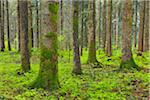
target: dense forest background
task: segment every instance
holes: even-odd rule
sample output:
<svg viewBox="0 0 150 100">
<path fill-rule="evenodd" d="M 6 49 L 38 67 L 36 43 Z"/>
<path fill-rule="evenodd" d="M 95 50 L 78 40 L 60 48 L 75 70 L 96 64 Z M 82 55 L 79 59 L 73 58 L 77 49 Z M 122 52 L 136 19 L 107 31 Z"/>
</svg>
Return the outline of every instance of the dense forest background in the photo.
<svg viewBox="0 0 150 100">
<path fill-rule="evenodd" d="M 149 79 L 150 75 L 149 72 L 150 64 L 149 66 L 150 58 L 149 52 L 150 34 L 149 17 L 150 9 L 149 11 L 150 0 L 0 0 L 0 100 L 76 100 L 149 100 L 149 86 L 150 82 Z"/>
</svg>

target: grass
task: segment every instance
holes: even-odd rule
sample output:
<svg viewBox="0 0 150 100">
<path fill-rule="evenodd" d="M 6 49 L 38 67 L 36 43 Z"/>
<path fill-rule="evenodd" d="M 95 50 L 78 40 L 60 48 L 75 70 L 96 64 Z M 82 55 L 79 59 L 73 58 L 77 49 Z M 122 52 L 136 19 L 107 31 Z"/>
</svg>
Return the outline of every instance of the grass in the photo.
<svg viewBox="0 0 150 100">
<path fill-rule="evenodd" d="M 101 50 L 97 51 L 97 57 L 98 61 L 102 63 L 105 66 L 102 68 L 93 68 L 89 65 L 86 64 L 87 60 L 88 52 L 84 50 L 83 55 L 81 58 L 83 74 L 78 76 L 76 76 L 72 75 L 73 59 L 72 51 L 71 50 L 70 63 L 69 61 L 68 52 L 64 51 L 59 51 L 59 77 L 60 85 L 61 87 L 57 90 L 52 92 L 46 91 L 40 88 L 41 89 L 31 89 L 27 87 L 37 78 L 39 67 L 39 51 L 35 49 L 33 49 L 31 60 L 31 70 L 30 72 L 25 74 L 21 74 L 19 73 L 21 68 L 20 61 L 20 54 L 15 52 L 16 51 L 9 52 L 7 51 L 3 53 L 1 51 L 0 54 L 0 100 L 58 100 L 56 99 L 65 100 L 127 100 L 135 100 L 140 99 L 144 100 L 148 99 L 149 85 L 149 80 L 150 76 L 149 71 L 150 66 L 149 63 L 150 61 L 149 52 L 144 53 L 142 57 L 138 56 L 134 53 L 133 57 L 134 57 L 135 61 L 141 69 L 140 71 L 132 70 L 131 72 L 130 70 L 124 71 L 116 71 L 119 67 L 121 60 L 121 50 L 117 50 L 113 51 L 113 55 L 110 60 L 105 55 L 102 50 Z"/>
</svg>

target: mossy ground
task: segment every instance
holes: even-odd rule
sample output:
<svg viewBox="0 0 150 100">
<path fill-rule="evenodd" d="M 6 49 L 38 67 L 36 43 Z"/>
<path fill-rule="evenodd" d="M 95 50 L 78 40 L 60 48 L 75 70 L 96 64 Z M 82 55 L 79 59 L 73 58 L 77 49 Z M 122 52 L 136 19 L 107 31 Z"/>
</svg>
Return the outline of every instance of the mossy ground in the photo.
<svg viewBox="0 0 150 100">
<path fill-rule="evenodd" d="M 150 83 L 149 81 L 150 77 L 149 70 L 150 66 L 149 65 L 150 59 L 148 53 L 148 52 L 142 55 L 144 56 L 136 56 L 135 52 L 134 54 L 133 52 L 133 57 L 135 61 L 135 63 L 139 66 L 141 70 L 139 71 L 135 70 L 117 71 L 120 65 L 121 61 L 121 50 L 117 50 L 113 51 L 113 55 L 110 60 L 107 59 L 109 59 L 100 49 L 100 55 L 97 51 L 97 60 L 103 64 L 104 66 L 101 68 L 93 68 L 93 67 L 86 64 L 87 62 L 88 52 L 84 51 L 83 53 L 84 53 L 82 57 L 81 58 L 83 74 L 81 75 L 76 76 L 72 75 L 73 61 L 68 62 L 68 52 L 64 51 L 59 51 L 59 56 L 60 54 L 58 67 L 59 69 L 59 80 L 61 88 L 57 90 L 52 92 L 46 91 L 40 88 L 41 89 L 31 89 L 27 87 L 37 78 L 39 70 L 39 51 L 35 49 L 32 50 L 31 65 L 31 71 L 25 74 L 21 74 L 19 73 L 21 68 L 20 61 L 20 54 L 15 51 L 11 52 L 5 51 L 7 52 L 1 53 L 0 51 L 0 100 L 5 100 L 9 99 L 16 100 L 57 100 L 58 98 L 61 100 L 75 100 L 73 99 L 80 100 L 123 100 L 127 99 L 128 100 L 147 99 L 148 97 L 148 92 L 149 88 L 148 87 Z M 72 60 L 73 56 L 71 56 Z"/>
</svg>

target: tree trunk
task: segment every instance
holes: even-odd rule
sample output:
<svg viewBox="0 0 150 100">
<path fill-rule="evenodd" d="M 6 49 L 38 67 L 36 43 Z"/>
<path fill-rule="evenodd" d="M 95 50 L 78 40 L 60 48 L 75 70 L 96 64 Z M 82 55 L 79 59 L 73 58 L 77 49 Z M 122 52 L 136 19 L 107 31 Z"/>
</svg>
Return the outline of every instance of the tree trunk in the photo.
<svg viewBox="0 0 150 100">
<path fill-rule="evenodd" d="M 139 1 L 136 0 L 135 3 L 135 26 L 134 39 L 134 45 L 135 49 L 137 45 L 136 46 L 137 42 L 137 35 L 138 29 L 137 24 L 138 20 L 137 17 L 138 19 L 137 10 L 138 10 L 137 5 L 138 5 L 137 2 Z"/>
<path fill-rule="evenodd" d="M 84 4 L 83 2 L 84 5 L 83 10 L 84 8 L 84 12 L 83 16 L 84 18 L 83 23 L 84 29 L 83 30 L 84 34 L 83 32 L 84 43 L 83 44 L 86 49 L 87 49 L 88 45 L 88 34 L 87 29 L 88 31 L 87 26 L 87 21 L 88 17 L 87 19 L 88 15 L 87 13 L 84 13 L 88 11 L 88 2 L 84 1 L 83 0 Z"/>
<path fill-rule="evenodd" d="M 19 0 L 18 1 L 17 13 L 18 15 L 17 14 L 18 20 L 18 51 L 20 51 L 20 47 L 21 43 L 19 42 L 21 42 L 20 37 L 20 11 Z"/>
<path fill-rule="evenodd" d="M 95 48 L 96 44 L 96 36 L 95 27 L 96 29 L 95 22 L 95 12 L 96 14 L 95 7 L 95 0 L 89 0 L 89 6 L 88 4 L 89 13 L 89 17 L 88 22 L 89 20 L 88 25 L 89 39 L 89 50 L 88 59 L 88 63 L 93 63 L 97 62 L 96 55 L 96 46 Z"/>
<path fill-rule="evenodd" d="M 73 3 L 74 7 L 73 20 L 73 39 L 74 53 L 74 64 L 73 73 L 76 74 L 81 74 L 82 73 L 81 70 L 80 56 L 79 51 L 79 44 L 78 40 L 79 42 L 78 37 L 78 21 L 79 7 L 79 1 L 75 1 L 73 2 L 74 4 Z"/>
<path fill-rule="evenodd" d="M 8 50 L 11 51 L 10 36 L 9 25 L 9 6 L 8 2 L 9 4 L 8 0 L 6 0 L 6 4 L 7 16 L 7 33 L 8 45 Z"/>
<path fill-rule="evenodd" d="M 19 1 L 20 11 L 20 38 L 21 46 L 20 44 L 21 48 L 21 58 L 22 68 L 24 72 L 28 72 L 30 69 L 30 59 L 28 45 L 28 1 L 26 0 L 21 1 L 23 0 Z"/>
<path fill-rule="evenodd" d="M 101 25 L 102 24 L 101 17 L 101 10 L 102 12 L 101 4 L 102 6 L 101 0 L 99 2 L 99 34 L 97 35 L 99 35 L 98 39 L 99 43 L 98 46 L 99 44 L 99 48 L 101 48 L 101 42 L 102 36 L 101 38 L 102 34 L 101 31 L 102 33 Z M 99 51 L 99 53 L 100 53 L 100 52 Z"/>
<path fill-rule="evenodd" d="M 60 25 L 61 29 L 61 35 L 63 35 L 63 0 L 61 0 L 60 3 L 61 3 L 60 6 L 60 11 L 61 15 L 60 13 L 61 17 L 61 25 L 60 23 L 61 27 Z"/>
<path fill-rule="evenodd" d="M 118 9 L 118 5 L 117 3 L 116 7 L 115 20 L 116 18 L 115 25 L 115 47 L 118 48 L 119 35 L 118 33 L 119 25 L 119 21 L 118 18 L 119 20 L 118 16 L 119 18 L 118 13 L 119 7 Z"/>
<path fill-rule="evenodd" d="M 137 66 L 134 61 L 132 56 L 131 47 L 132 47 L 131 44 L 131 40 L 132 24 L 132 1 L 130 0 L 126 0 L 124 6 L 123 21 L 123 29 L 122 44 L 122 58 L 120 68 L 128 68 L 132 69 L 133 68 L 137 68 Z"/>
<path fill-rule="evenodd" d="M 29 10 L 29 50 L 30 48 L 30 51 L 33 46 L 33 31 L 32 18 L 32 2 L 30 1 L 28 2 L 29 8 L 28 6 Z"/>
<path fill-rule="evenodd" d="M 58 54 L 57 49 L 58 51 L 58 46 L 57 42 L 58 42 L 57 38 L 58 24 L 58 16 L 59 4 L 58 0 L 53 1 L 51 0 L 45 0 L 47 1 L 43 1 L 43 5 L 44 9 L 42 11 L 43 15 L 41 16 L 43 17 L 42 21 L 43 21 L 42 27 L 43 31 L 42 29 L 41 46 L 41 55 L 40 68 L 38 76 L 36 81 L 34 85 L 32 86 L 39 88 L 43 88 L 49 90 L 53 90 L 58 88 L 59 87 L 58 76 Z"/>
<path fill-rule="evenodd" d="M 39 11 L 38 0 L 36 0 L 36 13 L 37 19 L 36 17 L 37 29 L 37 36 L 36 34 L 37 38 L 37 47 L 39 47 Z"/>
<path fill-rule="evenodd" d="M 144 45 L 143 49 L 144 51 L 148 51 L 149 49 L 149 45 L 150 41 L 149 43 L 150 36 L 149 33 L 150 35 L 149 30 L 149 9 L 150 11 L 149 7 L 149 3 L 150 1 L 145 1 L 146 5 L 144 6 L 146 6 L 145 13 L 145 22 L 144 26 L 145 24 L 144 30 L 145 28 L 144 35 Z"/>
<path fill-rule="evenodd" d="M 103 9 L 103 33 L 102 38 L 103 44 L 102 42 L 103 48 L 105 51 L 105 47 L 106 35 L 106 0 L 104 0 Z"/>
<path fill-rule="evenodd" d="M 83 21 L 84 19 L 83 15 L 84 11 L 83 13 L 84 9 L 83 6 L 84 8 L 84 1 L 82 1 L 81 4 L 81 40 L 80 38 L 81 42 L 81 47 L 80 54 L 82 57 L 83 53 L 83 45 L 84 39 L 83 41 L 84 30 L 84 26 L 83 22 L 85 21 Z"/>
<path fill-rule="evenodd" d="M 140 30 L 138 40 L 138 53 L 141 54 L 144 50 L 143 51 L 144 39 L 144 31 L 145 17 L 145 1 L 140 1 Z"/>
<path fill-rule="evenodd" d="M 2 2 L 1 12 L 2 10 L 1 15 L 1 51 L 3 52 L 5 48 L 5 44 L 4 31 L 4 0 L 0 1 Z"/>
<path fill-rule="evenodd" d="M 112 0 L 109 0 L 108 3 L 108 11 L 107 22 L 106 20 L 107 24 L 107 29 L 106 38 L 105 45 L 106 45 L 105 48 L 106 46 L 105 52 L 107 56 L 111 56 L 112 54 L 111 40 L 111 33 L 112 19 Z"/>
</svg>

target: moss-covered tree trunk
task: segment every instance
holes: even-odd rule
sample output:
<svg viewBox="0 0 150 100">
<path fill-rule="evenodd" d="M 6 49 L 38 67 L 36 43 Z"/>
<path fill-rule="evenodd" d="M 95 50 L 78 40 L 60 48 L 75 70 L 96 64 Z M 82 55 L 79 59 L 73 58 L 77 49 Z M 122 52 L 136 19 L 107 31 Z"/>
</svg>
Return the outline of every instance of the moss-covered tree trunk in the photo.
<svg viewBox="0 0 150 100">
<path fill-rule="evenodd" d="M 112 46 L 111 41 L 111 33 L 112 19 L 112 0 L 108 0 L 108 5 L 107 9 L 108 7 L 107 11 L 108 10 L 107 14 L 108 12 L 107 16 L 108 14 L 107 18 L 107 22 L 106 20 L 107 24 L 107 28 L 106 39 L 105 43 L 106 47 L 105 45 L 106 49 L 105 47 L 105 52 L 107 56 L 111 56 L 112 54 L 112 48 L 111 44 Z"/>
<path fill-rule="evenodd" d="M 79 1 L 74 1 L 73 3 L 74 7 L 73 20 L 73 39 L 74 53 L 74 64 L 73 73 L 76 74 L 81 74 L 82 73 L 81 70 L 80 56 L 79 51 L 79 47 L 78 32 L 78 23 L 79 25 L 78 21 L 79 7 Z"/>
<path fill-rule="evenodd" d="M 59 4 L 57 0 L 46 0 L 44 1 L 43 2 L 43 7 L 44 7 L 42 12 L 43 14 L 42 34 L 41 41 L 41 52 L 40 63 L 40 67 L 39 74 L 36 81 L 35 82 L 34 87 L 47 89 L 48 90 L 53 90 L 58 88 L 59 87 L 58 78 L 58 51 L 57 53 L 58 48 L 57 44 L 58 40 L 57 40 L 58 22 L 58 16 Z"/>
<path fill-rule="evenodd" d="M 21 46 L 20 44 L 21 48 L 21 62 L 22 68 L 24 72 L 28 72 L 30 69 L 30 59 L 28 45 L 28 1 L 26 0 L 21 1 L 23 0 L 19 1 L 20 11 L 19 10 L 20 16 L 20 32 Z"/>
<path fill-rule="evenodd" d="M 126 68 L 128 69 L 137 68 L 137 66 L 134 61 L 132 56 L 131 47 L 131 41 L 132 25 L 132 2 L 131 0 L 127 0 L 124 2 L 124 6 L 123 21 L 123 29 L 122 44 L 122 59 L 121 63 L 120 68 Z"/>
<path fill-rule="evenodd" d="M 96 55 L 96 36 L 95 27 L 96 29 L 95 22 L 95 12 L 96 14 L 95 7 L 95 0 L 89 0 L 88 9 L 89 9 L 89 13 L 88 26 L 89 41 L 89 48 L 88 59 L 88 63 L 93 63 L 97 62 Z"/>
</svg>

